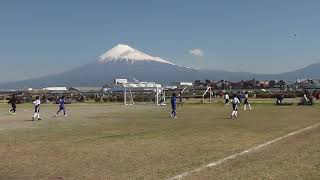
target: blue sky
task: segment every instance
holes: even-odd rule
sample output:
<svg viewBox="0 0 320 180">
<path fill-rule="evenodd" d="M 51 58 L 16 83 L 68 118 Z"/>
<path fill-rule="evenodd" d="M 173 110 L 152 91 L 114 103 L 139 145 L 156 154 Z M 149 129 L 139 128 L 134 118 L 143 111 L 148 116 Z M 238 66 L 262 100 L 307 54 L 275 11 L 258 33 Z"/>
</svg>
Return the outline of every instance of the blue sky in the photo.
<svg viewBox="0 0 320 180">
<path fill-rule="evenodd" d="M 22 79 L 60 72 L 97 60 L 98 56 L 119 43 L 127 44 L 148 54 L 161 57 L 169 60 L 176 64 L 198 68 L 219 69 L 234 71 L 245 71 L 263 73 L 275 73 L 287 71 L 302 67 L 320 61 L 320 10 L 320 1 L 314 0 L 221 0 L 217 1 L 213 0 L 92 0 L 27 0 L 0 0 L 0 61 L 2 66 L 0 73 L 0 82 Z M 193 54 L 189 51 L 195 49 L 198 53 Z"/>
</svg>

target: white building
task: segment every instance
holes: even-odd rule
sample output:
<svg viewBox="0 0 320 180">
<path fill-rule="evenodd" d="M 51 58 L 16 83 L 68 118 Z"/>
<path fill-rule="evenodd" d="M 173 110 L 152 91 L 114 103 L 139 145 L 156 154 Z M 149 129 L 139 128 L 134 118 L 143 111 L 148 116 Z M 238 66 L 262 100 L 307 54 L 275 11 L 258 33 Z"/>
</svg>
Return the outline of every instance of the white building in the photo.
<svg viewBox="0 0 320 180">
<path fill-rule="evenodd" d="M 179 82 L 179 85 L 182 86 L 193 86 L 193 83 L 191 82 Z"/>
<path fill-rule="evenodd" d="M 114 82 L 114 84 L 127 84 L 128 82 L 128 80 L 126 79 L 115 79 Z"/>
<path fill-rule="evenodd" d="M 157 88 L 161 87 L 161 84 L 158 84 L 154 82 L 130 82 L 122 85 L 124 85 L 124 87 L 139 88 L 154 88 L 159 87 Z"/>
<path fill-rule="evenodd" d="M 115 79 L 114 82 L 115 85 L 122 85 L 123 87 L 138 88 L 158 88 L 156 87 L 160 88 L 161 86 L 161 84 L 158 84 L 154 82 L 137 82 L 139 81 L 132 82 L 128 82 L 128 80 L 126 79 Z"/>
<path fill-rule="evenodd" d="M 176 86 L 166 86 L 163 88 L 168 89 L 169 89 L 173 90 L 179 88 Z"/>
<path fill-rule="evenodd" d="M 43 90 L 52 91 L 67 91 L 68 90 L 67 87 L 45 87 L 47 88 L 43 88 Z"/>
</svg>

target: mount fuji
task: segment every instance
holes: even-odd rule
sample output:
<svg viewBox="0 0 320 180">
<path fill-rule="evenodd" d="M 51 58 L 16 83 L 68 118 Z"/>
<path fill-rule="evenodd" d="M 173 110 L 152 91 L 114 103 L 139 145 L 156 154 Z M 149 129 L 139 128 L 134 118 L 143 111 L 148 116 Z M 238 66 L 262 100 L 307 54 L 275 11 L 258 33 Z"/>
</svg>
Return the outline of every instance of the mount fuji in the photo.
<svg viewBox="0 0 320 180">
<path fill-rule="evenodd" d="M 255 78 L 258 79 L 274 79 L 295 80 L 297 74 L 303 75 L 304 78 L 308 77 L 311 78 L 320 77 L 320 73 L 316 72 L 309 72 L 309 71 L 320 68 L 320 64 L 310 65 L 314 68 L 307 67 L 303 69 L 294 71 L 291 73 L 275 74 L 271 75 L 265 74 L 264 75 L 245 72 L 234 72 L 215 70 L 199 70 L 176 65 L 167 60 L 146 54 L 127 45 L 119 44 L 103 54 L 99 56 L 98 60 L 80 67 L 55 75 L 49 75 L 41 78 L 25 80 L 21 81 L 4 83 L 0 84 L 0 89 L 19 88 L 35 88 L 51 86 L 101 86 L 109 82 L 111 82 L 116 78 L 125 78 L 131 80 L 137 79 L 141 81 L 152 81 L 160 83 L 166 83 L 182 81 L 189 81 L 209 79 L 212 80 L 222 80 L 220 79 L 236 81 Z"/>
<path fill-rule="evenodd" d="M 158 57 L 154 57 L 143 53 L 139 51 L 134 49 L 127 45 L 119 44 L 100 56 L 99 63 L 104 63 L 120 61 L 131 62 L 131 63 L 138 62 L 144 62 L 142 61 L 153 62 L 162 63 L 174 65 L 168 61 Z"/>
<path fill-rule="evenodd" d="M 201 77 L 197 70 L 176 65 L 167 60 L 146 54 L 127 45 L 119 44 L 98 57 L 98 60 L 77 68 L 72 69 L 59 74 L 51 75 L 34 79 L 30 79 L 21 81 L 4 83 L 0 84 L 0 89 L 15 88 L 19 88 L 57 86 L 101 86 L 107 82 L 111 82 L 116 78 L 126 78 L 130 80 L 137 79 L 141 81 L 171 82 L 182 80 L 193 80 Z"/>
</svg>

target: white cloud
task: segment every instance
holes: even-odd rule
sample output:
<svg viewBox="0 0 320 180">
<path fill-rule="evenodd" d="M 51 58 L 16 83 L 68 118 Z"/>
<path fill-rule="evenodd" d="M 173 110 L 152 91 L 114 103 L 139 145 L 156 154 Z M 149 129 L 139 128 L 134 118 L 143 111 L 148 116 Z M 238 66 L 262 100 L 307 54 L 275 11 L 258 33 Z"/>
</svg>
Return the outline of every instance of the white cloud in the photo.
<svg viewBox="0 0 320 180">
<path fill-rule="evenodd" d="M 189 50 L 189 53 L 192 55 L 201 57 L 204 56 L 204 51 L 202 49 L 196 48 L 197 49 L 193 49 Z"/>
</svg>

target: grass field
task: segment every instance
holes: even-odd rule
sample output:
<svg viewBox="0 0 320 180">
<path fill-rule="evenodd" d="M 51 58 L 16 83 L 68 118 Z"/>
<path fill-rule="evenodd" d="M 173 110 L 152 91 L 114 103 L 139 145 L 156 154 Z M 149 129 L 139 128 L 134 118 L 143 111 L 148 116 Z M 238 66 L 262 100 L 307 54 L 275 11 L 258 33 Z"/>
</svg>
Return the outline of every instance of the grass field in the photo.
<svg viewBox="0 0 320 180">
<path fill-rule="evenodd" d="M 183 108 L 178 108 L 178 114 L 179 118 L 174 120 L 169 118 L 169 107 L 157 107 L 153 105 L 143 105 L 125 106 L 118 104 L 67 105 L 68 117 L 52 117 L 57 109 L 56 105 L 45 105 L 41 106 L 42 121 L 30 121 L 33 109 L 31 105 L 19 105 L 17 115 L 8 115 L 8 105 L 0 105 L 0 179 L 166 179 L 250 148 L 276 138 L 320 122 L 319 106 L 309 107 L 287 106 L 277 107 L 267 103 L 256 104 L 253 111 L 240 111 L 238 120 L 228 120 L 231 109 L 219 104 L 185 104 Z M 228 161 L 216 167 L 192 174 L 184 179 L 320 179 L 320 165 L 318 161 L 320 157 L 320 127 L 293 136 L 266 147 L 256 152 Z"/>
</svg>

